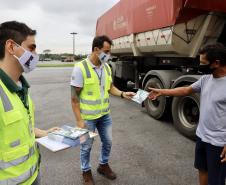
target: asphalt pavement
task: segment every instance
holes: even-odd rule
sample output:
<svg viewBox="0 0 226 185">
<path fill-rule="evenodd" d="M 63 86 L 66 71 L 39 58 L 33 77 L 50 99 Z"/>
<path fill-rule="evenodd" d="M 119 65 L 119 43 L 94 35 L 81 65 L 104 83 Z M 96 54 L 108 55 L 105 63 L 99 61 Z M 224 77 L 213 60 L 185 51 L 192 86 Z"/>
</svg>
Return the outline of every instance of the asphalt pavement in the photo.
<svg viewBox="0 0 226 185">
<path fill-rule="evenodd" d="M 107 180 L 96 172 L 100 148 L 100 139 L 96 136 L 91 155 L 91 162 L 93 175 L 96 185 L 198 185 L 197 171 L 193 167 L 195 143 L 181 135 L 175 130 L 171 121 L 157 121 L 148 116 L 144 108 L 141 108 L 138 104 L 116 97 L 111 97 L 111 113 L 113 121 L 113 144 L 110 163 L 112 168 L 117 174 L 117 179 L 113 181 Z M 70 102 L 70 76 L 73 68 L 39 68 L 26 76 L 31 86 L 30 93 L 35 103 L 36 127 L 46 129 L 55 126 L 61 126 L 65 124 L 74 125 L 75 121 Z M 66 150 L 54 153 L 41 146 L 42 161 L 41 166 L 41 171 L 42 185 L 82 185 L 82 180 L 79 158 L 79 147 L 67 149 Z"/>
</svg>

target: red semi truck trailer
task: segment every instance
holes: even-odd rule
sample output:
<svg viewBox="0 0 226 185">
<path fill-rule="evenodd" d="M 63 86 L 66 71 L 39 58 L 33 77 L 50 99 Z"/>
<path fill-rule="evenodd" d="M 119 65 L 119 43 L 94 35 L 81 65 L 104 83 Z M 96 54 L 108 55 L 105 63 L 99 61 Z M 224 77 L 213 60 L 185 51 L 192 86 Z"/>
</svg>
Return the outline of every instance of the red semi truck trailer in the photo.
<svg viewBox="0 0 226 185">
<path fill-rule="evenodd" d="M 112 69 L 114 84 L 118 87 L 122 89 L 132 84 L 136 89 L 141 88 L 148 90 L 148 87 L 165 88 L 171 88 L 187 86 L 199 79 L 201 75 L 208 73 L 205 67 L 200 66 L 198 52 L 202 46 L 219 42 L 226 44 L 226 0 L 131 0 L 121 0 L 97 20 L 96 31 L 96 35 L 108 35 L 113 41 L 112 52 L 113 58 L 109 63 Z M 178 131 L 190 138 L 194 138 L 199 116 L 199 94 L 193 94 L 185 97 L 160 97 L 154 101 L 146 100 L 144 104 L 149 115 L 158 120 L 168 113 L 172 114 L 174 124 Z"/>
</svg>

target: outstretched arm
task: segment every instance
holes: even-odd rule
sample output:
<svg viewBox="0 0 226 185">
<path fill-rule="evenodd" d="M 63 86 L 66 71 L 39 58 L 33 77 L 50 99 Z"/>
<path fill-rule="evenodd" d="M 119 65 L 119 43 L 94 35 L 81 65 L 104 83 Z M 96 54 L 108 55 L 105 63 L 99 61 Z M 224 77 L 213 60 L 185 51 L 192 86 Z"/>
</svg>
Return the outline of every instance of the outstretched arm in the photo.
<svg viewBox="0 0 226 185">
<path fill-rule="evenodd" d="M 191 86 L 186 86 L 188 87 L 180 87 L 172 89 L 164 89 L 148 88 L 151 90 L 149 94 L 149 99 L 154 100 L 155 100 L 160 96 L 185 96 L 189 94 L 193 93 L 193 90 Z"/>
</svg>

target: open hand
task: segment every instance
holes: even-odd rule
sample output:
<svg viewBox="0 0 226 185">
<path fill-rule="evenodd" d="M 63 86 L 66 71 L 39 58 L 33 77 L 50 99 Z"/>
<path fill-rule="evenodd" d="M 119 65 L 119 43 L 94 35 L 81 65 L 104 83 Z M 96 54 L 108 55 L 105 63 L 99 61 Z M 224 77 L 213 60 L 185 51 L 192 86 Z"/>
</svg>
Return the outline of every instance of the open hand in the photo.
<svg viewBox="0 0 226 185">
<path fill-rule="evenodd" d="M 162 89 L 150 88 L 149 86 L 149 90 L 151 90 L 148 97 L 150 98 L 148 99 L 155 100 L 160 96 L 162 95 L 161 90 L 162 92 Z"/>
</svg>

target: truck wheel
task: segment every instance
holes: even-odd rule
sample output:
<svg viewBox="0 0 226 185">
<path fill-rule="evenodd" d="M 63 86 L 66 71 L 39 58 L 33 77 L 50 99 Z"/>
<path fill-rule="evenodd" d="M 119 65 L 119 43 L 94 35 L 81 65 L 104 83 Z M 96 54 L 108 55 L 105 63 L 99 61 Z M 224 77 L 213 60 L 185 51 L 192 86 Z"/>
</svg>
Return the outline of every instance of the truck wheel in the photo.
<svg viewBox="0 0 226 185">
<path fill-rule="evenodd" d="M 183 97 L 175 97 L 173 98 L 172 107 L 172 113 L 174 124 L 177 130 L 181 133 L 187 137 L 192 138 L 190 139 L 195 139 L 195 134 L 199 118 L 199 106 L 200 98 L 198 94 L 193 94 Z"/>
<path fill-rule="evenodd" d="M 147 98 L 144 102 L 144 104 L 149 115 L 156 119 L 158 119 L 162 118 L 165 112 L 166 108 L 166 97 L 164 96 L 160 96 L 162 97 L 158 97 L 156 100 L 152 101 L 148 99 Z M 158 88 L 159 89 L 163 89 L 163 85 L 161 81 L 159 79 L 155 78 L 151 78 L 146 84 L 145 86 L 145 90 L 148 91 L 149 91 L 148 87 Z"/>
</svg>

